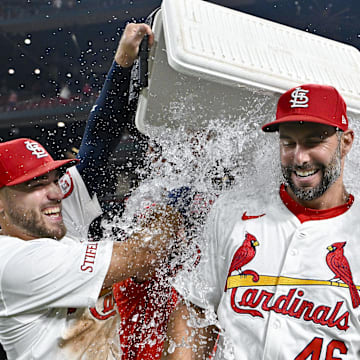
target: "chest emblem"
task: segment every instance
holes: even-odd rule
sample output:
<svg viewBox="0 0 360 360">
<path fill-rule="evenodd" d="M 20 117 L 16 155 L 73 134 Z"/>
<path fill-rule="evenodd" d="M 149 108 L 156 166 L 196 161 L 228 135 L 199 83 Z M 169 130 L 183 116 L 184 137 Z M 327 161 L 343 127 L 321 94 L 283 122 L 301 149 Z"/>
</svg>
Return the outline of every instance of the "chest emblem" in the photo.
<svg viewBox="0 0 360 360">
<path fill-rule="evenodd" d="M 239 248 L 235 253 L 232 260 L 230 268 L 228 274 L 228 279 L 234 271 L 238 272 L 238 275 L 245 275 L 253 271 L 248 271 L 246 272 L 242 271 L 242 267 L 249 263 L 255 256 L 256 252 L 256 247 L 260 245 L 255 236 L 249 233 L 246 233 L 245 238 L 242 244 Z M 226 283 L 225 292 L 227 289 L 227 285 Z"/>
<path fill-rule="evenodd" d="M 326 257 L 326 262 L 329 267 L 336 276 L 330 281 L 341 281 L 347 285 L 349 289 L 352 302 L 353 308 L 357 308 L 360 304 L 360 299 L 358 291 L 354 283 L 351 270 L 347 259 L 344 254 L 344 247 L 346 244 L 346 242 L 337 242 L 327 247 L 328 251 L 329 251 Z"/>
<path fill-rule="evenodd" d="M 275 312 L 287 316 L 313 322 L 322 326 L 333 327 L 345 331 L 349 328 L 349 318 L 350 314 L 348 310 L 349 305 L 343 299 L 331 305 L 317 304 L 312 301 L 305 289 L 309 287 L 320 286 L 327 286 L 341 288 L 345 291 L 349 291 L 352 303 L 354 309 L 360 306 L 359 286 L 355 285 L 349 263 L 344 253 L 345 242 L 337 242 L 327 247 L 328 252 L 323 260 L 334 274 L 331 280 L 323 279 L 298 278 L 283 276 L 274 276 L 262 274 L 258 274 L 255 270 L 243 269 L 256 255 L 256 247 L 260 244 L 254 235 L 246 233 L 245 238 L 233 257 L 227 276 L 225 291 L 231 290 L 230 303 L 232 310 L 238 314 L 248 315 L 263 318 L 265 312 Z M 278 288 L 282 286 L 290 287 L 288 294 L 271 290 L 273 286 Z"/>
</svg>

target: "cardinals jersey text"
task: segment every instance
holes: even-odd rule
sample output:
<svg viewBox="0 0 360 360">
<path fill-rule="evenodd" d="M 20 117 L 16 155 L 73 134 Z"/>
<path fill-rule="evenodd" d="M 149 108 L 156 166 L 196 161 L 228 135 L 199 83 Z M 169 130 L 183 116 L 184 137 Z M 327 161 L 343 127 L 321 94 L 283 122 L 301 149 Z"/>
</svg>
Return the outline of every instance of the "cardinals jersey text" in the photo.
<svg viewBox="0 0 360 360">
<path fill-rule="evenodd" d="M 203 249 L 200 263 L 190 276 L 201 281 L 201 285 L 181 276 L 176 286 L 181 293 L 194 304 L 204 308 L 215 308 L 220 324 L 233 347 L 235 359 L 290 360 L 323 360 L 327 359 L 350 360 L 360 359 L 360 323 L 359 316 L 360 264 L 356 256 L 360 251 L 360 204 L 351 196 L 347 204 L 333 209 L 319 211 L 303 208 L 292 200 L 282 186 L 280 192 L 268 205 L 253 199 L 244 205 L 234 194 L 219 200 L 210 215 L 205 232 L 207 242 Z M 224 359 L 230 345 L 224 346 L 223 336 L 221 340 L 215 359 Z M 247 214 L 260 216 L 251 217 Z"/>
</svg>

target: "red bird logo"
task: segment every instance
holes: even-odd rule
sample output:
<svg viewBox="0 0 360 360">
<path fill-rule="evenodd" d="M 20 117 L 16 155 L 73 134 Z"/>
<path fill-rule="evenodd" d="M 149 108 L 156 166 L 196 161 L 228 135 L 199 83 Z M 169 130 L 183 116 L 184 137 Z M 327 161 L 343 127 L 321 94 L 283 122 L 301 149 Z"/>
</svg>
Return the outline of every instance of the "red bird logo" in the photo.
<svg viewBox="0 0 360 360">
<path fill-rule="evenodd" d="M 360 304 L 360 299 L 359 294 L 355 285 L 353 281 L 351 270 L 347 259 L 344 254 L 344 247 L 347 242 L 338 242 L 326 247 L 329 251 L 326 257 L 326 262 L 330 269 L 334 272 L 335 276 L 332 280 L 341 281 L 348 285 L 352 301 L 353 308 L 357 308 Z"/>
<path fill-rule="evenodd" d="M 249 233 L 246 233 L 244 242 L 239 248 L 234 255 L 229 271 L 228 276 L 229 277 L 233 271 L 238 271 L 240 275 L 242 272 L 242 267 L 250 262 L 254 257 L 256 252 L 256 248 L 259 244 L 255 236 Z"/>
</svg>

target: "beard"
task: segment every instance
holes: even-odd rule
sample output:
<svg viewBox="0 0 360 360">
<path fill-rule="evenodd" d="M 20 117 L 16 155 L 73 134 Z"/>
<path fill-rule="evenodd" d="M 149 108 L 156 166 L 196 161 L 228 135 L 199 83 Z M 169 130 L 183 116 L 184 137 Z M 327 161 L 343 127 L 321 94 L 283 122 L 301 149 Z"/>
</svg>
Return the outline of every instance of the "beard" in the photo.
<svg viewBox="0 0 360 360">
<path fill-rule="evenodd" d="M 14 224 L 20 228 L 28 235 L 37 238 L 49 238 L 59 240 L 65 236 L 66 232 L 66 228 L 63 222 L 57 225 L 52 225 L 54 226 L 47 225 L 40 215 L 34 210 L 25 210 L 18 207 L 14 207 L 8 212 L 8 216 Z"/>
<path fill-rule="evenodd" d="M 341 164 L 340 145 L 340 141 L 339 144 L 329 164 L 326 165 L 322 164 L 316 164 L 322 172 L 323 174 L 322 178 L 320 182 L 317 186 L 310 188 L 305 188 L 297 187 L 293 182 L 291 178 L 292 173 L 296 170 L 308 170 L 314 167 L 310 165 L 304 166 L 281 166 L 283 177 L 287 185 L 298 199 L 304 201 L 310 201 L 318 198 L 323 195 L 332 184 L 338 179 L 341 174 Z"/>
</svg>

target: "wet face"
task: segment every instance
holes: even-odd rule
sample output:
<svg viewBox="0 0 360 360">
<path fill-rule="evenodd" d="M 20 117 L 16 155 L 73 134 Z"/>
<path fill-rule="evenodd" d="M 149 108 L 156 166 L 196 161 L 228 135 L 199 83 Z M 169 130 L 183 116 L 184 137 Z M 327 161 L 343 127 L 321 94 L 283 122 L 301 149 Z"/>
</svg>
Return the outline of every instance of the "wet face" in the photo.
<svg viewBox="0 0 360 360">
<path fill-rule="evenodd" d="M 63 195 L 58 184 L 58 175 L 56 170 L 45 175 L 22 184 L 2 188 L 0 194 L 0 212 L 2 234 L 7 235 L 15 236 L 25 240 L 29 240 L 39 238 L 46 238 L 61 239 L 66 233 L 66 228 L 63 222 L 61 211 L 61 202 Z"/>
<path fill-rule="evenodd" d="M 294 194 L 299 200 L 306 201 L 314 200 L 322 196 L 340 176 L 342 171 L 340 143 L 340 138 L 333 127 L 312 123 L 285 123 L 279 127 L 280 139 L 280 152 L 282 172 L 286 183 Z"/>
</svg>

